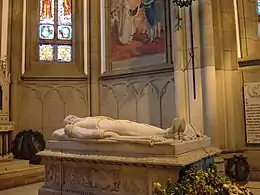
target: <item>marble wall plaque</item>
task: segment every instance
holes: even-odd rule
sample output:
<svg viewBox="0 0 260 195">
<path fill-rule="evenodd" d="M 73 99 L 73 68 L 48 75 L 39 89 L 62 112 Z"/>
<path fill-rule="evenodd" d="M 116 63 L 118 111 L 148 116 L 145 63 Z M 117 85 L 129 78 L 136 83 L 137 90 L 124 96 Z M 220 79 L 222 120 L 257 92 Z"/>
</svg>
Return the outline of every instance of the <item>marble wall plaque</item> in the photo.
<svg viewBox="0 0 260 195">
<path fill-rule="evenodd" d="M 245 83 L 244 86 L 244 91 L 245 111 L 246 131 L 246 137 L 248 145 L 249 144 L 259 144 L 260 142 L 260 82 L 256 82 L 258 83 Z"/>
</svg>

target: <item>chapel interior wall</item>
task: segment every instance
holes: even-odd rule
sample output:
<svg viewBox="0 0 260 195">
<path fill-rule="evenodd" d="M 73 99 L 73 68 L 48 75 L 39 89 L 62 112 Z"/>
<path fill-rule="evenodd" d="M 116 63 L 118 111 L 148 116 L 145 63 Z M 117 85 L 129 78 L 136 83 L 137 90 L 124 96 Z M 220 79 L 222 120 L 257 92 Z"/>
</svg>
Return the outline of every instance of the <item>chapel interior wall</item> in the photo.
<svg viewBox="0 0 260 195">
<path fill-rule="evenodd" d="M 86 80 L 76 81 L 59 81 L 55 80 L 49 81 L 36 80 L 32 81 L 21 81 L 22 38 L 22 0 L 18 1 L 16 0 L 11 7 L 12 12 L 10 26 L 12 30 L 10 34 L 12 82 L 11 89 L 11 117 L 16 123 L 16 132 L 26 129 L 32 129 L 41 131 L 48 140 L 53 130 L 61 127 L 63 119 L 68 113 L 80 116 L 97 115 L 106 115 L 114 118 L 127 119 L 159 126 L 166 128 L 171 124 L 172 118 L 176 116 L 174 71 L 150 73 L 145 75 L 139 75 L 132 77 L 127 76 L 122 78 L 114 77 L 107 79 L 100 78 L 100 68 L 101 64 L 100 53 L 100 37 L 99 33 L 100 29 L 100 5 L 99 1 L 92 1 L 90 4 L 90 24 L 91 34 L 89 38 L 90 48 L 89 57 L 90 61 L 88 70 L 91 77 Z M 237 58 L 237 48 L 234 44 L 235 30 L 235 22 L 232 15 L 234 11 L 233 0 L 220 0 L 218 1 L 212 1 L 212 5 L 205 4 L 203 9 L 196 8 L 195 15 L 200 17 L 204 9 L 209 16 L 202 21 L 198 17 L 193 21 L 200 28 L 195 28 L 195 52 L 198 57 L 197 68 L 202 68 L 215 65 L 216 81 L 216 100 L 217 126 L 214 131 L 213 135 L 222 149 L 230 149 L 235 150 L 245 147 L 244 112 L 243 108 L 242 73 L 238 67 Z M 191 107 L 194 105 L 192 113 L 196 115 L 198 112 L 197 108 L 202 109 L 203 98 L 202 96 L 197 105 L 190 103 Z M 187 57 L 189 49 L 188 44 L 180 48 Z M 197 70 L 199 75 L 198 79 L 201 79 L 203 75 L 203 70 Z M 205 6 L 211 6 L 212 13 L 208 14 L 209 9 Z M 198 90 L 203 90 L 200 80 Z M 211 35 L 209 29 L 213 26 L 214 31 Z M 187 31 L 183 33 L 188 37 L 188 26 Z M 203 48 L 199 45 L 203 39 Z M 206 2 L 201 0 L 200 5 Z M 202 61 L 206 63 L 201 67 Z M 194 122 L 198 119 L 194 117 Z M 203 30 L 201 26 L 205 25 Z"/>
<path fill-rule="evenodd" d="M 12 81 L 11 88 L 11 119 L 16 122 L 15 133 L 25 129 L 31 129 L 41 131 L 46 139 L 50 139 L 53 131 L 61 127 L 64 117 L 69 114 L 74 114 L 79 116 L 104 115 L 115 118 L 126 119 L 143 123 L 147 123 L 165 128 L 171 124 L 171 120 L 177 115 L 176 104 L 175 78 L 173 70 L 165 72 L 161 71 L 142 75 L 120 77 L 113 76 L 108 79 L 100 78 L 100 68 L 101 64 L 100 53 L 100 1 L 90 1 L 90 24 L 91 34 L 89 38 L 89 60 L 88 72 L 91 76 L 87 80 L 71 81 L 67 80 L 59 81 L 54 79 L 50 81 L 38 80 L 25 81 L 21 79 L 22 43 L 22 0 L 12 0 L 11 6 L 10 29 L 10 35 L 9 39 L 10 49 Z M 205 120 L 209 121 L 208 125 L 216 124 L 212 135 L 218 146 L 222 149 L 235 152 L 247 147 L 250 165 L 254 175 L 258 176 L 259 166 L 259 147 L 250 148 L 245 145 L 245 128 L 243 98 L 243 82 L 259 81 L 259 68 L 246 70 L 238 68 L 238 62 L 235 25 L 233 0 L 220 0 L 216 1 L 200 0 L 199 5 L 194 7 L 194 27 L 195 45 L 197 85 L 199 100 L 192 101 L 192 82 L 189 83 L 189 99 L 188 108 L 184 108 L 187 102 L 183 102 L 184 107 L 177 109 L 185 109 L 193 115 L 193 122 L 205 126 Z M 239 15 L 241 37 L 242 53 L 250 56 L 255 56 L 255 36 L 254 32 L 246 34 L 252 28 L 250 22 L 255 21 L 249 16 Z M 215 106 L 206 112 L 205 95 L 203 85 L 205 68 L 214 66 L 216 86 L 206 92 L 216 94 Z M 183 39 L 177 43 L 181 47 L 174 52 L 180 52 L 182 56 L 178 54 L 179 62 L 175 64 L 186 66 L 187 58 L 190 50 L 188 21 L 180 33 Z M 252 4 L 246 5 L 245 10 L 248 15 L 253 12 Z M 182 71 L 184 75 L 188 72 L 191 82 L 191 68 L 190 63 L 187 72 Z M 243 0 L 247 2 L 252 3 L 252 0 Z M 209 31 L 213 26 L 214 32 Z M 186 86 L 186 81 L 181 84 Z M 244 23 L 246 19 L 250 23 Z M 208 113 L 212 114 L 208 119 Z M 184 95 L 183 99 L 188 97 Z"/>
<path fill-rule="evenodd" d="M 126 119 L 139 122 L 141 123 L 145 123 L 165 128 L 168 128 L 171 124 L 173 119 L 176 115 L 176 111 L 174 101 L 175 94 L 174 85 L 174 79 L 173 72 L 166 73 L 159 73 L 151 75 L 140 76 L 102 81 L 100 84 L 100 111 L 101 115 L 109 116 L 114 118 L 121 119 Z"/>
<path fill-rule="evenodd" d="M 90 17 L 89 26 L 91 30 L 90 35 L 88 38 L 90 51 L 88 56 L 89 62 L 88 70 L 89 76 L 87 80 L 54 80 L 56 79 L 46 80 L 39 78 L 24 80 L 21 78 L 22 44 L 22 36 L 23 16 L 22 11 L 23 0 L 13 2 L 11 6 L 11 18 L 10 27 L 11 31 L 10 42 L 11 51 L 10 54 L 12 58 L 11 65 L 12 76 L 11 93 L 11 117 L 16 123 L 15 134 L 25 129 L 31 129 L 41 131 L 46 139 L 50 139 L 53 131 L 61 127 L 64 117 L 69 114 L 74 114 L 81 117 L 86 116 L 104 115 L 115 118 L 126 119 L 156 125 L 156 126 L 169 127 L 175 114 L 174 95 L 173 71 L 161 72 L 160 71 L 156 74 L 147 74 L 133 77 L 113 78 L 108 80 L 100 78 L 100 66 L 101 61 L 100 56 L 100 1 L 90 1 L 89 5 L 91 8 L 89 12 Z M 28 3 L 32 0 L 27 0 Z"/>
<path fill-rule="evenodd" d="M 219 33 L 220 37 L 219 42 L 219 53 L 216 53 L 216 58 L 221 58 L 216 65 L 217 91 L 217 97 L 218 127 L 220 135 L 219 143 L 221 148 L 225 150 L 238 150 L 245 147 L 244 113 L 243 98 L 243 91 L 242 73 L 238 66 L 238 57 L 236 37 L 236 30 L 234 1 L 232 0 L 224 1 L 226 0 L 221 0 L 216 4 L 216 8 L 220 11 L 217 13 L 215 13 L 215 19 L 216 33 Z"/>
<path fill-rule="evenodd" d="M 38 76 L 30 80 L 26 80 L 22 79 L 22 57 L 23 13 L 23 0 L 14 0 L 10 6 L 11 13 L 10 18 L 10 37 L 9 42 L 10 46 L 11 68 L 11 100 L 10 104 L 11 108 L 11 118 L 15 123 L 15 132 L 13 136 L 23 130 L 28 129 L 36 130 L 42 133 L 46 139 L 50 139 L 53 131 L 61 127 L 62 127 L 64 117 L 70 114 L 74 114 L 78 116 L 89 116 L 89 96 L 88 80 L 84 79 L 80 79 L 76 80 L 72 79 L 62 80 L 53 78 L 53 79 L 46 80 Z M 29 5 L 31 0 L 27 0 Z"/>
<path fill-rule="evenodd" d="M 226 60 L 232 60 L 230 64 L 233 64 L 234 66 L 226 69 L 224 73 L 219 72 L 218 76 L 226 79 L 222 81 L 222 88 L 226 88 L 226 93 L 225 98 L 228 100 L 225 106 L 227 109 L 226 114 L 232 119 L 235 128 L 226 128 L 226 134 L 231 136 L 228 140 L 229 145 L 236 147 L 228 147 L 227 150 L 231 152 L 231 156 L 241 148 L 245 155 L 248 156 L 248 160 L 250 165 L 250 179 L 259 181 L 260 177 L 259 154 L 259 144 L 250 145 L 246 144 L 245 116 L 244 101 L 244 92 L 243 87 L 245 83 L 256 82 L 260 82 L 260 69 L 258 68 L 259 64 L 258 60 L 260 55 L 258 49 L 260 41 L 259 36 L 258 22 L 256 10 L 257 10 L 257 1 L 243 0 L 238 0 L 238 14 L 239 36 L 240 47 L 226 48 L 225 51 Z M 235 57 L 235 54 L 227 56 L 226 53 L 233 51 L 237 53 L 239 49 L 241 52 L 241 58 L 237 61 L 238 57 Z M 227 36 L 227 41 L 233 37 L 234 33 Z M 227 127 L 230 127 L 231 122 L 226 120 Z M 222 19 L 228 21 L 226 17 L 228 15 L 224 15 Z M 238 66 L 244 63 L 245 67 L 240 67 Z M 231 26 L 228 24 L 227 28 Z"/>
<path fill-rule="evenodd" d="M 187 84 L 189 89 L 189 112 L 192 124 L 197 123 L 202 119 L 203 124 L 201 126 L 205 133 L 213 138 L 213 144 L 218 147 L 225 150 L 237 150 L 245 147 L 244 118 L 242 88 L 242 73 L 238 68 L 238 61 L 236 39 L 236 33 L 233 0 L 208 1 L 200 0 L 194 3 L 193 8 L 193 28 L 195 63 L 196 86 L 197 98 L 193 98 L 193 87 L 191 66 L 189 67 L 188 74 L 188 80 Z M 189 52 L 190 45 L 189 30 L 189 19 L 188 15 L 186 19 L 187 37 L 187 52 Z"/>
</svg>

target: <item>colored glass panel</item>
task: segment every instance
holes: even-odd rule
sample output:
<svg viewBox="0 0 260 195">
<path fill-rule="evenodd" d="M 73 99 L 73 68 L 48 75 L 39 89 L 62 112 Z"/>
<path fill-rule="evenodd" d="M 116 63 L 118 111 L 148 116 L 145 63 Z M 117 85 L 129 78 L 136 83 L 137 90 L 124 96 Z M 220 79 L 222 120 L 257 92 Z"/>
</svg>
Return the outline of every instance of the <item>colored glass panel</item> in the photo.
<svg viewBox="0 0 260 195">
<path fill-rule="evenodd" d="M 40 44 L 39 47 L 39 60 L 42 61 L 53 61 L 54 51 L 53 45 L 49 44 Z"/>
<path fill-rule="evenodd" d="M 71 26 L 58 26 L 58 39 L 63 40 L 71 40 L 72 36 L 72 30 Z"/>
<path fill-rule="evenodd" d="M 40 25 L 39 28 L 39 35 L 40 39 L 53 39 L 54 37 L 54 29 L 53 25 Z"/>
<path fill-rule="evenodd" d="M 257 12 L 259 16 L 260 14 L 260 0 L 258 0 L 257 5 Z"/>
<path fill-rule="evenodd" d="M 40 0 L 40 23 L 43 24 L 54 24 L 54 0 Z"/>
<path fill-rule="evenodd" d="M 58 0 L 58 25 L 72 25 L 72 1 L 70 0 Z"/>
<path fill-rule="evenodd" d="M 72 60 L 72 46 L 70 45 L 57 45 L 57 61 L 62 62 L 71 62 Z"/>
</svg>

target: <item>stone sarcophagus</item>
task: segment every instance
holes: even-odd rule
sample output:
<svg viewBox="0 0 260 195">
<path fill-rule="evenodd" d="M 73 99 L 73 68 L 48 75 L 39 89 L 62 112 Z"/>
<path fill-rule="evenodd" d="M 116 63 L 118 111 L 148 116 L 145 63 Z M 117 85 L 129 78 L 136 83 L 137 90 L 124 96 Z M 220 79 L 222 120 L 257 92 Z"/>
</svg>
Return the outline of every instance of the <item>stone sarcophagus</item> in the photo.
<svg viewBox="0 0 260 195">
<path fill-rule="evenodd" d="M 212 158 L 221 151 L 211 146 L 211 140 L 207 137 L 202 137 L 194 140 L 175 142 L 159 142 L 151 144 L 126 142 L 111 140 L 92 140 L 76 141 L 72 140 L 58 141 L 48 141 L 46 150 L 39 153 L 42 157 L 45 168 L 45 183 L 39 190 L 39 195 L 75 195 L 79 194 L 90 195 L 153 195 L 153 182 L 165 183 L 170 178 L 174 181 L 178 180 L 180 169 L 184 166 L 197 162 Z"/>
</svg>

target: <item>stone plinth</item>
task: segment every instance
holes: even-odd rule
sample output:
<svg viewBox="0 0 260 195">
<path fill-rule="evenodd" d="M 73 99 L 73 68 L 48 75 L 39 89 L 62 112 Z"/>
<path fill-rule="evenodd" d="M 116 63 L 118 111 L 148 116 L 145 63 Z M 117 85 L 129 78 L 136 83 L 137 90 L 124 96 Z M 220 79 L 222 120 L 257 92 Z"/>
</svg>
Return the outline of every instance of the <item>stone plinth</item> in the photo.
<svg viewBox="0 0 260 195">
<path fill-rule="evenodd" d="M 44 181 L 44 168 L 43 166 L 35 165 L 29 165 L 29 161 L 25 160 L 18 160 L 14 159 L 16 160 L 12 160 L 0 163 L 0 183 L 1 183 L 0 187 L 0 191 L 3 190 L 10 189 L 8 188 L 13 188 L 30 184 Z"/>
<path fill-rule="evenodd" d="M 179 176 L 179 172 L 182 167 L 214 156 L 220 152 L 218 149 L 211 147 L 209 138 L 201 138 L 200 140 L 192 141 L 187 145 L 188 141 L 183 143 L 183 147 L 169 144 L 149 145 L 126 143 L 121 143 L 102 140 L 103 141 L 86 141 L 82 142 L 70 141 L 48 141 L 46 150 L 38 154 L 42 156 L 45 167 L 45 183 L 43 187 L 39 189 L 39 195 L 54 195 L 58 194 L 69 195 L 81 194 L 102 195 L 152 195 L 153 189 L 153 182 L 157 181 L 163 183 L 170 178 L 177 182 Z M 193 145 L 194 149 L 190 148 L 190 145 Z M 203 148 L 199 143 L 204 144 Z"/>
</svg>

